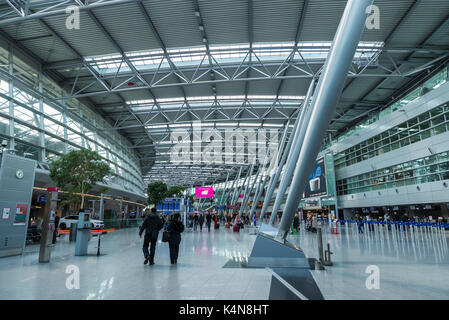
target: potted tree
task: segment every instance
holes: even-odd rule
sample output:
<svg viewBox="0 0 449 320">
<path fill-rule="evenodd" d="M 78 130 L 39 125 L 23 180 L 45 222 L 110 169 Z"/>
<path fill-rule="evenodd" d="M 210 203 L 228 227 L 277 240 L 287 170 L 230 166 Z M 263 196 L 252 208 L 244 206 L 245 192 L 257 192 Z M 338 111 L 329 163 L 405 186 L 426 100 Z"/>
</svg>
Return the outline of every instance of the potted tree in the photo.
<svg viewBox="0 0 449 320">
<path fill-rule="evenodd" d="M 63 205 L 72 205 L 76 209 L 79 202 L 79 209 L 83 208 L 85 204 L 85 197 L 88 192 L 92 190 L 96 183 L 103 182 L 105 177 L 109 174 L 110 168 L 108 164 L 103 161 L 101 156 L 96 152 L 84 149 L 73 150 L 61 156 L 50 163 L 50 178 L 55 182 L 57 187 L 69 192 L 68 199 L 64 201 Z"/>
<path fill-rule="evenodd" d="M 168 190 L 167 186 L 164 182 L 160 181 L 158 181 L 148 184 L 147 189 L 147 194 L 148 196 L 147 201 L 149 205 L 154 205 L 156 208 L 158 203 L 162 202 L 163 199 L 167 196 L 167 192 Z"/>
</svg>

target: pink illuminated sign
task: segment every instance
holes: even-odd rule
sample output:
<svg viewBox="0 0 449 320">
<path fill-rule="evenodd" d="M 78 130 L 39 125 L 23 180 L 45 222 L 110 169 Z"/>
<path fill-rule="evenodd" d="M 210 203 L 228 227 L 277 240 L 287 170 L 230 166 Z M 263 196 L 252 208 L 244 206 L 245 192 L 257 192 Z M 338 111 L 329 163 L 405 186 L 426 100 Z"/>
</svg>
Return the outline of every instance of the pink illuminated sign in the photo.
<svg viewBox="0 0 449 320">
<path fill-rule="evenodd" d="M 211 187 L 196 187 L 196 197 L 213 197 L 213 188 Z"/>
</svg>

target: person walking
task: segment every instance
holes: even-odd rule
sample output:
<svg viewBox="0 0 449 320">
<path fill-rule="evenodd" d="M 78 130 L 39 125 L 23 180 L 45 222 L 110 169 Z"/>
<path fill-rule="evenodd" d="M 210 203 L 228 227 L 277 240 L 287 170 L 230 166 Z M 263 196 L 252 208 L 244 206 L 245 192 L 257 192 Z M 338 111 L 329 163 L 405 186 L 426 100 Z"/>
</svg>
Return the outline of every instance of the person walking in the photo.
<svg viewBox="0 0 449 320">
<path fill-rule="evenodd" d="M 358 232 L 363 234 L 364 225 L 363 222 L 363 218 L 357 214 L 356 217 L 358 228 Z"/>
<path fill-rule="evenodd" d="M 212 217 L 210 213 L 209 212 L 206 216 L 206 225 L 208 229 L 208 232 L 210 232 L 211 225 L 212 219 Z"/>
<path fill-rule="evenodd" d="M 312 219 L 312 232 L 317 232 L 318 225 L 317 214 L 313 214 Z"/>
<path fill-rule="evenodd" d="M 176 213 L 169 222 L 167 229 L 170 235 L 168 243 L 169 243 L 169 248 L 171 264 L 177 264 L 177 262 L 179 251 L 179 247 L 181 240 L 181 234 L 184 230 L 184 226 L 182 222 L 180 220 L 180 214 Z"/>
<path fill-rule="evenodd" d="M 163 227 L 165 222 L 161 219 L 157 213 L 156 209 L 155 207 L 151 209 L 151 213 L 146 217 L 143 223 L 140 227 L 139 234 L 140 239 L 144 230 L 145 232 L 143 247 L 143 251 L 145 259 L 144 264 L 150 262 L 150 266 L 154 264 L 154 258 L 157 240 L 159 232 Z M 150 245 L 150 251 L 147 249 Z"/>
<path fill-rule="evenodd" d="M 196 231 L 198 226 L 199 219 L 198 214 L 195 214 L 193 219 L 194 227 L 194 231 Z"/>
<path fill-rule="evenodd" d="M 371 223 L 372 219 L 370 214 L 369 213 L 366 215 L 366 219 L 368 226 L 368 231 L 373 231 L 372 229 L 372 225 Z"/>
<path fill-rule="evenodd" d="M 59 215 L 57 215 L 55 216 L 54 225 L 54 231 L 53 233 L 52 244 L 56 244 L 56 240 L 58 232 L 59 223 L 60 219 Z"/>
<path fill-rule="evenodd" d="M 293 220 L 293 227 L 295 231 L 299 233 L 299 217 L 298 213 L 296 213 Z"/>
<path fill-rule="evenodd" d="M 198 223 L 200 228 L 201 233 L 202 232 L 202 228 L 204 223 L 204 216 L 201 214 L 198 219 Z"/>
</svg>

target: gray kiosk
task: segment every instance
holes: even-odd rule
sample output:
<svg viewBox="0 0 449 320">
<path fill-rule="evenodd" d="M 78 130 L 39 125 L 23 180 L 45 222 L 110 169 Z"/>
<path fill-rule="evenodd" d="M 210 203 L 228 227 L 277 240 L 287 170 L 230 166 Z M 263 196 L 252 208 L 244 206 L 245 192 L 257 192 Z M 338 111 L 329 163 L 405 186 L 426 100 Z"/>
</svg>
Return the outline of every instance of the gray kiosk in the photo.
<svg viewBox="0 0 449 320">
<path fill-rule="evenodd" d="M 6 153 L 1 153 L 0 180 L 0 257 L 2 257 L 22 254 L 25 244 L 29 218 L 32 194 L 34 184 L 35 176 L 36 161 L 34 160 Z"/>
<path fill-rule="evenodd" d="M 92 225 L 90 221 L 90 216 L 91 212 L 90 209 L 80 209 L 78 216 L 77 233 L 76 237 L 75 256 L 82 256 L 87 255 L 88 247 L 88 241 L 90 240 L 91 234 Z"/>
</svg>

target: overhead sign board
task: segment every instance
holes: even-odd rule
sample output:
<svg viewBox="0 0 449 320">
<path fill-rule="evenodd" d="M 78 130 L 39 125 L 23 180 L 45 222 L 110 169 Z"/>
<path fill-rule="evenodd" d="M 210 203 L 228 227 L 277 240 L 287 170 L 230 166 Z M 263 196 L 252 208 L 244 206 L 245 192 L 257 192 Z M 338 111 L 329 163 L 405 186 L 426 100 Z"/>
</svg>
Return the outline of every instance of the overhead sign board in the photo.
<svg viewBox="0 0 449 320">
<path fill-rule="evenodd" d="M 196 187 L 196 197 L 207 197 L 209 198 L 213 197 L 213 188 L 211 187 Z"/>
</svg>

